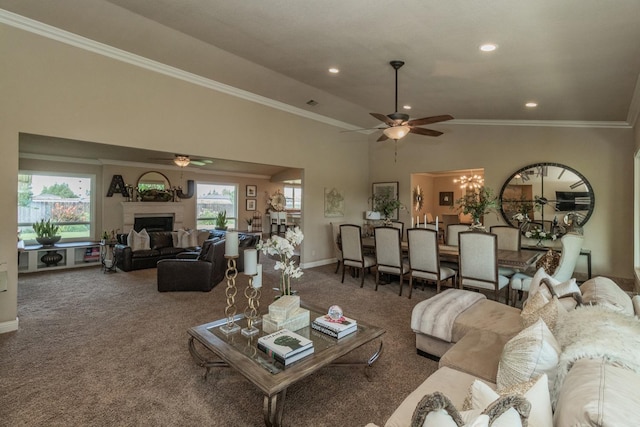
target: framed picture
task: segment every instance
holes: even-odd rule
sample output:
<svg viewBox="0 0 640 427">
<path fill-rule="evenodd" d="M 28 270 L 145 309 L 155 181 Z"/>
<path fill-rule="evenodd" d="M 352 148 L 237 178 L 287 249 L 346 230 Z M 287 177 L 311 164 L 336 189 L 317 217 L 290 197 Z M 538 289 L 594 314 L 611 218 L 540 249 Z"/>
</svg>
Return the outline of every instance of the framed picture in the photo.
<svg viewBox="0 0 640 427">
<path fill-rule="evenodd" d="M 391 200 L 399 200 L 399 182 L 378 182 L 372 184 L 372 210 L 376 211 L 374 198 L 379 197 L 384 197 Z M 398 220 L 399 216 L 399 208 L 394 211 L 394 212 L 389 218 L 393 220 Z"/>
<path fill-rule="evenodd" d="M 255 211 L 256 209 L 256 199 L 246 199 L 246 210 L 249 211 Z"/>
<path fill-rule="evenodd" d="M 453 192 L 440 192 L 439 195 L 439 205 L 442 206 L 453 206 Z"/>
<path fill-rule="evenodd" d="M 344 217 L 344 195 L 342 191 L 334 187 L 335 188 L 324 188 L 324 217 Z"/>
<path fill-rule="evenodd" d="M 255 185 L 246 185 L 246 197 L 256 197 L 257 193 L 257 186 Z M 255 209 L 256 208 L 252 209 L 255 210 Z"/>
</svg>

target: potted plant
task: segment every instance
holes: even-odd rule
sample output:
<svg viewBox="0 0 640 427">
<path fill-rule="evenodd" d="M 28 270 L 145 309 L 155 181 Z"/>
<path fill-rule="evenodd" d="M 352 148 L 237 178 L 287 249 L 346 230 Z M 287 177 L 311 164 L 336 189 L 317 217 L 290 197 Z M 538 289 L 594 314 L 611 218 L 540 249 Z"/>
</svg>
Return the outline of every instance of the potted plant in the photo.
<svg viewBox="0 0 640 427">
<path fill-rule="evenodd" d="M 245 220 L 247 224 L 247 230 L 248 232 L 252 232 L 252 230 L 253 218 L 251 217 L 247 218 Z"/>
<path fill-rule="evenodd" d="M 385 223 L 389 223 L 392 221 L 390 219 L 394 212 L 399 209 L 404 209 L 404 205 L 396 198 L 394 198 L 387 194 L 376 194 L 371 198 L 373 201 L 373 210 L 379 212 L 383 217 Z"/>
<path fill-rule="evenodd" d="M 220 211 L 219 213 L 218 211 L 215 221 L 215 229 L 220 230 L 226 230 L 227 228 L 227 219 L 226 215 L 227 215 L 226 211 Z"/>
<path fill-rule="evenodd" d="M 39 222 L 34 223 L 32 227 L 36 235 L 36 241 L 44 246 L 52 246 L 62 238 L 59 234 L 58 236 L 59 226 L 52 223 L 50 219 L 46 220 L 43 219 Z"/>
<path fill-rule="evenodd" d="M 458 212 L 461 212 L 466 215 L 471 215 L 473 219 L 473 224 L 470 228 L 483 228 L 480 220 L 486 213 L 493 212 L 498 208 L 498 201 L 491 189 L 486 187 L 482 187 L 477 191 L 470 191 L 456 201 L 457 208 Z"/>
</svg>

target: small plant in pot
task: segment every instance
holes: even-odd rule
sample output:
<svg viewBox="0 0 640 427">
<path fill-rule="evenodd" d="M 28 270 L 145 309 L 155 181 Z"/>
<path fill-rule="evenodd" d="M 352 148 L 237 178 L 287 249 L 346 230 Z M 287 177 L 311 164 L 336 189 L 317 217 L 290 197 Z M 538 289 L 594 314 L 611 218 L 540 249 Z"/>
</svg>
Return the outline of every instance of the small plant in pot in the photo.
<svg viewBox="0 0 640 427">
<path fill-rule="evenodd" d="M 252 232 L 252 230 L 253 218 L 249 217 L 250 218 L 246 218 L 245 220 L 247 224 L 248 232 Z"/>
<path fill-rule="evenodd" d="M 228 221 L 226 215 L 227 215 L 226 211 L 219 211 L 217 215 L 215 221 L 215 229 L 220 230 L 226 230 L 227 228 L 227 223 Z"/>
<path fill-rule="evenodd" d="M 33 224 L 33 228 L 36 235 L 36 241 L 44 246 L 52 246 L 62 238 L 59 234 L 58 236 L 59 226 L 52 223 L 50 219 L 45 221 L 44 219 L 39 222 Z"/>
</svg>

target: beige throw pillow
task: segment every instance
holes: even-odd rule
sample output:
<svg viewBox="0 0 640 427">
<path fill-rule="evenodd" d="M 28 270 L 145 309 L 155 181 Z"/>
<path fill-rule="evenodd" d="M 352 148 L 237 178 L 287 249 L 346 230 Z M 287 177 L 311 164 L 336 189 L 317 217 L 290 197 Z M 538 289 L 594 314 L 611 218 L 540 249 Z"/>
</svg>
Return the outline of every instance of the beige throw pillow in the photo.
<svg viewBox="0 0 640 427">
<path fill-rule="evenodd" d="M 497 387 L 499 392 L 507 388 L 533 379 L 543 374 L 547 375 L 550 384 L 554 384 L 556 368 L 559 359 L 560 347 L 550 330 L 542 319 L 538 319 L 534 324 L 524 329 L 505 344 L 498 367 L 497 378 Z"/>
<path fill-rule="evenodd" d="M 134 231 L 136 230 L 131 230 L 127 237 L 127 245 L 131 247 L 132 251 L 145 250 L 151 250 L 150 243 L 150 238 L 145 228 L 139 232 Z"/>
<path fill-rule="evenodd" d="M 604 306 L 611 309 L 625 314 L 634 315 L 634 310 L 632 301 L 630 296 L 625 292 L 611 279 L 604 277 L 595 277 L 584 282 L 580 287 L 582 294 L 582 299 L 584 304 L 595 304 Z"/>
<path fill-rule="evenodd" d="M 521 316 L 522 324 L 524 328 L 531 326 L 539 319 L 543 320 L 552 332 L 556 331 L 557 326 L 562 322 L 562 318 L 567 312 L 556 296 L 549 300 L 545 297 L 542 292 L 537 292 L 532 298 L 528 299 L 526 304 L 521 311 Z"/>
</svg>

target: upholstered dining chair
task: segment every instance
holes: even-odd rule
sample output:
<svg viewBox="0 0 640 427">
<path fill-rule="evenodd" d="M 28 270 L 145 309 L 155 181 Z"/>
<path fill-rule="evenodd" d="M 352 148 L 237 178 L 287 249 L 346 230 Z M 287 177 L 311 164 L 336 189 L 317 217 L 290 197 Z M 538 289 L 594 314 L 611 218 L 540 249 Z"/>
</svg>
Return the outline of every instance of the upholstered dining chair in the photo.
<svg viewBox="0 0 640 427">
<path fill-rule="evenodd" d="M 375 289 L 377 290 L 379 282 L 380 275 L 384 273 L 399 276 L 400 285 L 399 296 L 401 296 L 405 276 L 409 274 L 409 264 L 402 258 L 401 239 L 401 229 L 393 227 L 376 227 L 374 230 L 375 244 L 375 254 L 377 267 L 376 278 L 376 285 Z"/>
<path fill-rule="evenodd" d="M 494 300 L 499 301 L 499 297 L 501 289 L 506 289 L 505 303 L 509 304 L 509 278 L 499 275 L 498 271 L 497 256 L 498 247 L 497 242 L 497 237 L 495 234 L 475 231 L 466 231 L 458 234 L 459 246 L 459 278 L 458 282 L 460 288 L 471 288 L 489 290 L 494 290 Z"/>
<path fill-rule="evenodd" d="M 446 239 L 446 244 L 449 246 L 458 246 L 458 233 L 469 230 L 469 226 L 465 224 L 447 224 Z"/>
<path fill-rule="evenodd" d="M 404 237 L 404 223 L 400 221 L 392 221 L 391 223 L 391 227 L 399 229 L 401 231 L 400 236 L 401 241 Z"/>
<path fill-rule="evenodd" d="M 340 227 L 343 223 L 330 222 L 332 234 L 332 240 L 334 251 L 334 256 L 337 262 L 335 273 L 337 274 L 339 270 L 342 263 L 343 258 L 341 246 L 338 241 L 340 237 Z"/>
<path fill-rule="evenodd" d="M 376 265 L 375 257 L 368 255 L 364 255 L 362 247 L 361 227 L 353 224 L 344 224 L 340 226 L 340 233 L 342 249 L 342 278 L 341 282 L 344 283 L 344 279 L 346 267 L 356 268 L 361 275 L 361 288 L 364 284 L 365 271 Z"/>
<path fill-rule="evenodd" d="M 490 226 L 490 232 L 497 235 L 498 249 L 517 251 L 519 251 L 521 247 L 521 231 L 519 228 L 505 225 Z M 519 272 L 515 269 L 507 267 L 499 267 L 499 274 L 503 276 L 510 277 Z"/>
<path fill-rule="evenodd" d="M 409 298 L 411 298 L 414 278 L 422 279 L 426 281 L 432 281 L 436 283 L 436 290 L 438 294 L 441 288 L 441 284 L 450 279 L 453 287 L 456 287 L 456 280 L 457 272 L 449 267 L 441 266 L 437 232 L 434 230 L 422 228 L 409 228 L 407 232 L 410 274 L 409 279 Z"/>
<path fill-rule="evenodd" d="M 570 279 L 573 275 L 582 246 L 584 239 L 582 235 L 571 233 L 567 233 L 561 239 L 562 250 L 560 259 L 557 267 L 551 276 L 560 282 L 564 282 Z M 532 276 L 522 273 L 516 273 L 510 280 L 510 286 L 512 291 L 517 291 L 517 295 L 521 295 L 525 292 L 529 292 Z M 517 303 L 514 297 L 513 304 Z"/>
</svg>

